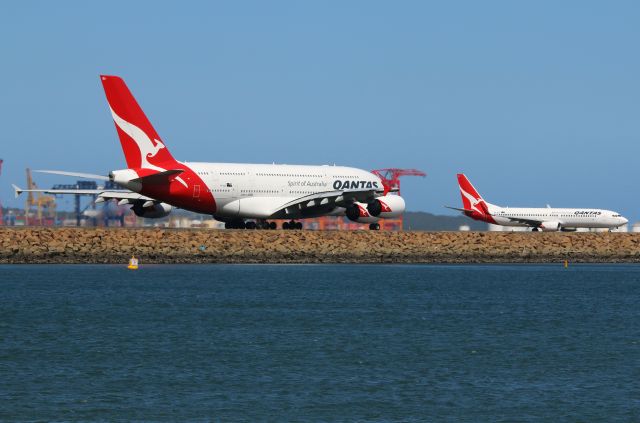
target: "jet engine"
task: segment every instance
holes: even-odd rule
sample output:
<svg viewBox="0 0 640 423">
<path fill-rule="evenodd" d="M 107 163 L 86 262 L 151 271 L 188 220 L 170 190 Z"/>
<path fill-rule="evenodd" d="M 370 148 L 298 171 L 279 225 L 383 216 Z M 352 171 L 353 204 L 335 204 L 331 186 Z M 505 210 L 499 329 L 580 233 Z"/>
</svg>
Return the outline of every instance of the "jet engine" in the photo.
<svg viewBox="0 0 640 423">
<path fill-rule="evenodd" d="M 143 202 L 137 202 L 133 205 L 132 209 L 137 216 L 145 218 L 161 218 L 169 215 L 173 208 L 171 205 L 164 203 L 153 203 L 152 205 L 145 207 Z"/>
<path fill-rule="evenodd" d="M 346 207 L 345 213 L 348 219 L 354 222 L 361 223 L 374 223 L 378 221 L 378 218 L 370 215 L 366 208 L 364 204 L 356 202 Z"/>
<path fill-rule="evenodd" d="M 577 230 L 577 228 L 573 227 L 561 227 L 560 230 L 564 232 L 576 232 Z"/>
<path fill-rule="evenodd" d="M 379 197 L 367 204 L 367 211 L 373 216 L 383 218 L 392 218 L 400 216 L 405 211 L 405 201 L 400 195 L 387 195 L 382 197 Z"/>
<path fill-rule="evenodd" d="M 561 229 L 561 227 L 560 222 L 556 221 L 547 221 L 541 223 L 540 228 L 541 229 L 546 232 L 549 231 L 557 231 Z"/>
</svg>

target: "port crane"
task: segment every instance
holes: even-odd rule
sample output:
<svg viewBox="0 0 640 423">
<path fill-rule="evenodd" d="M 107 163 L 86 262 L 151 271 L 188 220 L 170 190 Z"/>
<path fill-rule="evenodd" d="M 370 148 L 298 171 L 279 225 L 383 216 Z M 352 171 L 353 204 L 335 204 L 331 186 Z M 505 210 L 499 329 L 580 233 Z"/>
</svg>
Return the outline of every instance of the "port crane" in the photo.
<svg viewBox="0 0 640 423">
<path fill-rule="evenodd" d="M 42 225 L 44 216 L 55 219 L 56 215 L 56 204 L 54 196 L 49 195 L 45 195 L 39 192 L 35 193 L 29 191 L 28 193 L 25 205 L 25 224 L 29 224 L 29 218 L 31 210 L 34 206 L 36 209 L 36 223 Z M 27 186 L 29 190 L 34 190 L 38 188 L 32 178 L 31 169 L 26 168 Z"/>
<path fill-rule="evenodd" d="M 416 176 L 425 177 L 426 173 L 422 171 L 415 169 L 386 168 L 385 168 L 383 169 L 372 170 L 371 172 L 381 178 L 382 181 L 385 187 L 388 191 L 397 190 L 397 194 L 400 195 L 400 177 L 405 176 Z"/>
</svg>

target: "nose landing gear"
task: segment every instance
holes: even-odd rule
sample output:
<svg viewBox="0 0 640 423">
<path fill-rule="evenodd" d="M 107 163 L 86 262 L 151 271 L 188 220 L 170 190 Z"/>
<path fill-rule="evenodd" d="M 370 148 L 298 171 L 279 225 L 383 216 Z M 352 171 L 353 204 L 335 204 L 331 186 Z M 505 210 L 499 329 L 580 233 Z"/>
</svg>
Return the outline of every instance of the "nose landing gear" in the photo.
<svg viewBox="0 0 640 423">
<path fill-rule="evenodd" d="M 380 229 L 380 225 L 377 223 L 372 223 L 369 225 L 369 229 L 372 230 L 378 230 Z"/>
</svg>

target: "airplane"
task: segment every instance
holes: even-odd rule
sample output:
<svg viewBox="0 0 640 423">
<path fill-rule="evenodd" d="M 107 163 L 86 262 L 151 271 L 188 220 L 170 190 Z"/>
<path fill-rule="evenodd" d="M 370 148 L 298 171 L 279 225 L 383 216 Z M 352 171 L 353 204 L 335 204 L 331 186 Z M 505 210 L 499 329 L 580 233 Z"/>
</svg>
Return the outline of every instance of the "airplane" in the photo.
<svg viewBox="0 0 640 423">
<path fill-rule="evenodd" d="M 616 212 L 599 209 L 586 209 L 550 208 L 518 208 L 502 207 L 486 202 L 464 174 L 457 174 L 458 181 L 462 199 L 463 208 L 444 206 L 451 209 L 456 210 L 473 219 L 497 225 L 508 226 L 530 227 L 534 231 L 574 231 L 578 228 L 617 228 L 628 223 L 628 220 Z"/>
<path fill-rule="evenodd" d="M 399 217 L 405 211 L 405 201 L 392 187 L 386 186 L 382 179 L 368 171 L 352 167 L 272 164 L 181 162 L 175 159 L 146 116 L 122 78 L 109 75 L 100 75 L 110 110 L 127 164 L 127 169 L 109 171 L 108 176 L 75 172 L 44 170 L 39 172 L 114 182 L 124 189 L 68 190 L 28 190 L 13 186 L 16 196 L 23 192 L 36 191 L 52 194 L 94 194 L 98 203 L 115 198 L 120 205 L 129 204 L 137 216 L 148 218 L 160 218 L 168 215 L 174 207 L 210 215 L 230 229 L 277 229 L 272 219 L 285 219 L 282 229 L 302 229 L 300 219 L 324 216 L 345 216 L 353 222 L 368 223 L 371 230 L 379 229 L 379 219 Z"/>
</svg>

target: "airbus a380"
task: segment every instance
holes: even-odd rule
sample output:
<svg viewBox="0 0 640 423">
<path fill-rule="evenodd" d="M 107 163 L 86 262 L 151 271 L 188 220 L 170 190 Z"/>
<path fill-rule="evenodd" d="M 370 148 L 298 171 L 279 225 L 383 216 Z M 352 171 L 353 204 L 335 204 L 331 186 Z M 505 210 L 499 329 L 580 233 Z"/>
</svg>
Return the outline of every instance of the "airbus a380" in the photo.
<svg viewBox="0 0 640 423">
<path fill-rule="evenodd" d="M 589 209 L 549 208 L 514 208 L 497 206 L 485 201 L 463 173 L 457 175 L 463 206 L 463 208 L 447 207 L 461 212 L 472 219 L 503 226 L 520 226 L 531 227 L 533 231 L 574 231 L 578 228 L 616 228 L 626 224 L 628 220 L 616 212 L 598 209 Z"/>
<path fill-rule="evenodd" d="M 403 198 L 392 193 L 379 177 L 365 170 L 349 167 L 265 164 L 245 164 L 182 162 L 175 160 L 122 79 L 116 76 L 101 75 L 101 80 L 126 160 L 128 168 L 109 172 L 108 176 L 62 171 L 42 171 L 44 172 L 84 178 L 112 181 L 125 189 L 117 190 L 23 190 L 14 185 L 16 195 L 28 191 L 36 191 L 54 194 L 92 194 L 97 196 L 96 202 L 115 199 L 121 204 L 131 204 L 135 215 L 148 218 L 159 218 L 167 215 L 176 207 L 212 216 L 216 219 L 225 222 L 226 228 L 254 228 L 275 229 L 276 225 L 271 219 L 286 219 L 283 229 L 302 229 L 302 224 L 297 219 L 330 215 L 345 215 L 352 221 L 370 224 L 370 229 L 379 229 L 378 219 L 396 217 L 403 213 L 406 204 Z"/>
</svg>

